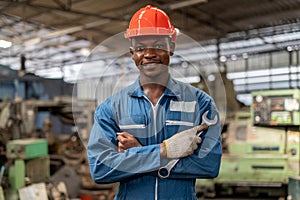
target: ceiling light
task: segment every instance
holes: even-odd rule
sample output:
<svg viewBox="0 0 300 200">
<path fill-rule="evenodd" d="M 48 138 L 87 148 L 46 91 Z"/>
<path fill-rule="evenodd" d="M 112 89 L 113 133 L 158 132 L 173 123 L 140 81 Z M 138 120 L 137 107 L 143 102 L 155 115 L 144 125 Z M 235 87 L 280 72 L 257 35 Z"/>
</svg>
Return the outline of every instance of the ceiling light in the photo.
<svg viewBox="0 0 300 200">
<path fill-rule="evenodd" d="M 247 53 L 243 53 L 242 56 L 244 59 L 248 59 L 248 54 Z"/>
<path fill-rule="evenodd" d="M 235 55 L 231 55 L 231 60 L 233 61 L 237 60 L 237 56 Z"/>
<path fill-rule="evenodd" d="M 12 42 L 11 42 L 4 40 L 0 40 L 0 48 L 8 48 L 12 46 Z"/>
<path fill-rule="evenodd" d="M 172 11 L 173 10 L 185 7 L 190 6 L 201 3 L 205 3 L 208 1 L 206 0 L 186 0 L 188 1 L 183 1 L 176 3 L 170 5 L 169 7 Z"/>
<path fill-rule="evenodd" d="M 81 55 L 85 56 L 85 57 L 89 56 L 90 52 L 91 51 L 87 48 L 82 48 L 80 51 Z"/>
<path fill-rule="evenodd" d="M 211 82 L 215 81 L 215 77 L 216 78 L 213 74 L 209 74 L 211 75 L 208 75 L 207 79 L 209 79 L 207 80 Z"/>
<path fill-rule="evenodd" d="M 220 62 L 226 62 L 227 60 L 226 56 L 220 56 L 219 58 Z"/>
</svg>

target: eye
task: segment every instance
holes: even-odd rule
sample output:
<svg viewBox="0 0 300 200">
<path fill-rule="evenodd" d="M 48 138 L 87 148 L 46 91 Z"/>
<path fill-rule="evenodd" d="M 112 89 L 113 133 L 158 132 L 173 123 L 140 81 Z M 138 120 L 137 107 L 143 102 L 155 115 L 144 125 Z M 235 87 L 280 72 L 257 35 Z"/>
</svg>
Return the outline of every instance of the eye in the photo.
<svg viewBox="0 0 300 200">
<path fill-rule="evenodd" d="M 137 46 L 133 49 L 135 49 L 135 51 L 140 52 L 145 50 L 147 48 L 144 46 Z"/>
<path fill-rule="evenodd" d="M 163 50 L 167 50 L 166 44 L 160 43 L 158 43 L 154 45 L 154 48 L 157 49 Z"/>
</svg>

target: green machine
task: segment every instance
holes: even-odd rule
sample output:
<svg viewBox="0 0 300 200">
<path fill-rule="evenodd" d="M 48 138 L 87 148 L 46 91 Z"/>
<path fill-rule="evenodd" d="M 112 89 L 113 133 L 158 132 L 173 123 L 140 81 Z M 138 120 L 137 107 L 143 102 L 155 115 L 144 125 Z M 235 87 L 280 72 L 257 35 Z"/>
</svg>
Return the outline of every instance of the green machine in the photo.
<svg viewBox="0 0 300 200">
<path fill-rule="evenodd" d="M 27 184 L 41 182 L 47 180 L 50 175 L 50 163 L 48 155 L 48 145 L 46 139 L 41 139 L 32 138 L 28 139 L 24 139 L 12 140 L 7 143 L 7 158 L 12 160 L 13 164 L 9 168 L 9 174 L 8 174 L 11 187 L 9 191 L 6 192 L 6 198 L 11 200 L 18 199 L 18 190 L 21 188 L 26 186 Z"/>
<path fill-rule="evenodd" d="M 253 92 L 252 95 L 253 99 L 253 103 L 251 107 L 252 117 L 252 121 L 254 125 L 261 126 L 299 126 L 300 124 L 299 99 L 300 101 L 300 90 L 296 89 L 292 89 L 288 90 L 275 90 L 259 92 Z"/>
<path fill-rule="evenodd" d="M 299 141 L 300 111 L 299 107 L 300 97 L 300 90 L 295 89 L 289 90 L 281 90 L 257 91 L 252 93 L 253 103 L 249 111 L 240 111 L 235 114 L 235 118 L 230 121 L 224 138 L 224 145 L 226 150 L 223 153 L 219 176 L 213 180 L 201 179 L 197 180 L 197 191 L 203 191 L 203 188 L 209 188 L 210 196 L 214 196 L 220 194 L 237 194 L 242 191 L 253 196 L 257 196 L 263 194 L 270 196 L 287 196 L 287 190 L 290 177 L 299 176 Z"/>
</svg>

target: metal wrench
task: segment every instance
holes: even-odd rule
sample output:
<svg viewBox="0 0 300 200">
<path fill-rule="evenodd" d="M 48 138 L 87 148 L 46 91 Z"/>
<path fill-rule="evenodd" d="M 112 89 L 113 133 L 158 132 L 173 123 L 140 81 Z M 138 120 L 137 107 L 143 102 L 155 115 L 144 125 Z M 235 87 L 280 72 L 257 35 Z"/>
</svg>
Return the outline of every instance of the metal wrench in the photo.
<svg viewBox="0 0 300 200">
<path fill-rule="evenodd" d="M 200 136 L 204 130 L 208 129 L 209 126 L 216 124 L 218 120 L 217 115 L 215 116 L 213 120 L 208 119 L 207 116 L 207 115 L 209 111 L 206 111 L 202 116 L 202 121 L 201 125 L 196 126 L 196 130 L 195 134 L 198 136 Z M 160 168 L 159 168 L 158 172 L 158 176 L 162 178 L 166 178 L 169 177 L 170 173 L 172 169 L 177 163 L 180 159 L 178 158 L 179 159 L 174 159 L 170 161 L 164 166 Z"/>
</svg>

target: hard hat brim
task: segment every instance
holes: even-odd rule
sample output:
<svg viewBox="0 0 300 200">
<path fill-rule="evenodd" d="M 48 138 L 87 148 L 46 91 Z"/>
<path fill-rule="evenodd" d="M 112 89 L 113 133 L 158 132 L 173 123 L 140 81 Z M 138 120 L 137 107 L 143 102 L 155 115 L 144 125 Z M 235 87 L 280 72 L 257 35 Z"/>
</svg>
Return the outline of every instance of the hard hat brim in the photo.
<svg viewBox="0 0 300 200">
<path fill-rule="evenodd" d="M 174 42 L 176 39 L 176 33 L 175 29 L 172 30 L 164 28 L 158 27 L 143 27 L 145 28 L 133 29 L 127 29 L 124 35 L 126 36 L 124 37 L 129 39 L 133 37 L 142 36 L 151 36 L 149 35 L 158 36 L 167 36 L 171 37 Z"/>
</svg>

